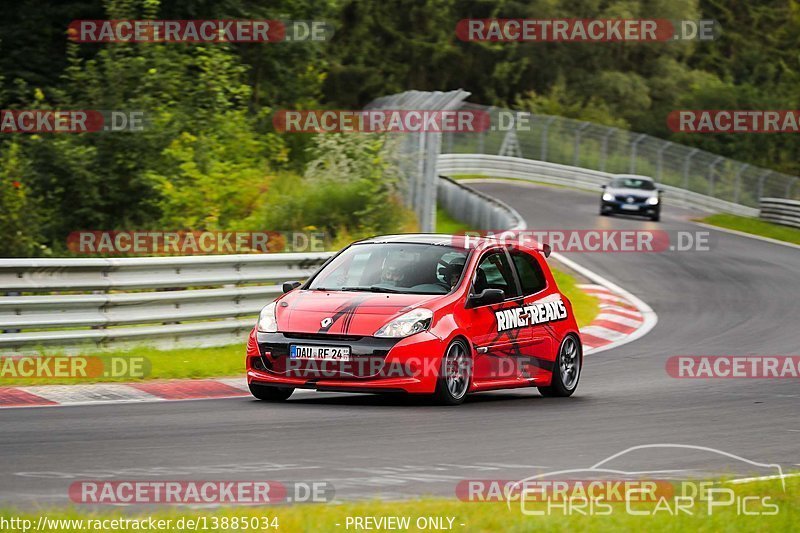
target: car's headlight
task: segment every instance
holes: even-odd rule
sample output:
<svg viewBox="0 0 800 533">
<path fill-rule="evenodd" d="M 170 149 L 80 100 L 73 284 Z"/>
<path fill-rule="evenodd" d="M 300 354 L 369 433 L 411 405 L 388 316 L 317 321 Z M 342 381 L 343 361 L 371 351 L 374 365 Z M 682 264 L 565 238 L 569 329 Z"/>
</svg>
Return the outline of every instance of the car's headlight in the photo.
<svg viewBox="0 0 800 533">
<path fill-rule="evenodd" d="M 408 336 L 425 330 L 429 328 L 432 320 L 433 314 L 431 310 L 423 308 L 419 308 L 408 312 L 396 318 L 385 325 L 374 334 L 375 337 L 400 338 Z"/>
<path fill-rule="evenodd" d="M 654 196 L 655 197 L 650 197 L 646 200 L 646 204 L 649 205 L 658 205 L 659 201 L 659 198 Z"/>
<path fill-rule="evenodd" d="M 257 328 L 261 332 L 273 333 L 278 331 L 275 313 L 276 309 L 276 304 L 274 301 L 263 308 L 260 313 Z"/>
<path fill-rule="evenodd" d="M 604 193 L 602 196 L 603 201 L 613 201 L 615 196 L 610 193 Z"/>
</svg>

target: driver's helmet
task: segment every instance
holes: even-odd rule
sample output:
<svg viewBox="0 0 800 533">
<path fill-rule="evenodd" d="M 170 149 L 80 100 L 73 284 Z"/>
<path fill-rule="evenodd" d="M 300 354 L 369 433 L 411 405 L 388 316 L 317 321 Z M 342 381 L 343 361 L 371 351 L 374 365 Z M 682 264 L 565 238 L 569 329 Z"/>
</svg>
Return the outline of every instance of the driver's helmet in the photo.
<svg viewBox="0 0 800 533">
<path fill-rule="evenodd" d="M 406 277 L 406 275 L 410 266 L 408 261 L 387 258 L 384 263 L 381 273 L 381 282 L 386 284 L 399 285 Z"/>
<path fill-rule="evenodd" d="M 451 288 L 457 284 L 465 267 L 465 258 L 461 257 L 457 257 L 448 264 L 445 270 L 445 280 Z"/>
</svg>

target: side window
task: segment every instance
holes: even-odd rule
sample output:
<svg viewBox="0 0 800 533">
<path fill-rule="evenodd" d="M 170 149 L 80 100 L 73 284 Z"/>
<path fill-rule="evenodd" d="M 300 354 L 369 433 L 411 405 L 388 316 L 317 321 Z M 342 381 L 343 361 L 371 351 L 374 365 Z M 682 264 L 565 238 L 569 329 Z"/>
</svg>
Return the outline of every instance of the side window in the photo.
<svg viewBox="0 0 800 533">
<path fill-rule="evenodd" d="M 474 284 L 474 293 L 477 294 L 488 288 L 503 289 L 507 299 L 519 296 L 511 267 L 504 252 L 499 252 L 492 252 L 482 258 L 477 268 Z"/>
<path fill-rule="evenodd" d="M 539 264 L 535 258 L 525 253 L 517 251 L 512 251 L 512 258 L 518 274 L 523 293 L 525 296 L 533 294 L 543 290 L 546 286 L 546 280 L 543 272 Z"/>
</svg>

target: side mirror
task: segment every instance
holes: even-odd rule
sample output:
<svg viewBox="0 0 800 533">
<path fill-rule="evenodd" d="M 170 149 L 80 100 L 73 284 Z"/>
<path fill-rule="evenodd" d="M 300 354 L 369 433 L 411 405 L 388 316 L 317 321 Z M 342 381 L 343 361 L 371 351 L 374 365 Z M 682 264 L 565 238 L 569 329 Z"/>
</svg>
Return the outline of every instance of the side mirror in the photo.
<svg viewBox="0 0 800 533">
<path fill-rule="evenodd" d="M 471 307 L 494 304 L 503 302 L 505 299 L 505 292 L 501 289 L 494 289 L 490 288 L 488 289 L 484 289 L 480 294 L 472 295 L 468 298 L 468 302 Z"/>
<path fill-rule="evenodd" d="M 666 191 L 662 188 L 658 188 L 657 191 L 659 195 L 664 193 Z"/>
<path fill-rule="evenodd" d="M 606 189 L 607 187 L 608 186 L 604 184 L 600 186 L 602 190 L 603 189 Z"/>
<path fill-rule="evenodd" d="M 301 282 L 297 281 L 288 281 L 283 283 L 282 287 L 283 293 L 287 293 L 293 290 L 301 285 Z"/>
<path fill-rule="evenodd" d="M 543 243 L 541 251 L 545 258 L 549 258 L 550 254 L 551 256 L 552 249 L 550 245 L 546 243 Z"/>
</svg>

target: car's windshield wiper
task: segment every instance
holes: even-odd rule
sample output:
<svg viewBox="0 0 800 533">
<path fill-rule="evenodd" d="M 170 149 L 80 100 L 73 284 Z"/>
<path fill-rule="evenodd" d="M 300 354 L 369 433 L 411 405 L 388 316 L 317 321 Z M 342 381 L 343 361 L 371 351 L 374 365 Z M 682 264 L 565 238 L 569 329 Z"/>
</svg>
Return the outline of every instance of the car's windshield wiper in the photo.
<svg viewBox="0 0 800 533">
<path fill-rule="evenodd" d="M 403 291 L 388 287 L 374 285 L 369 287 L 363 286 L 355 286 L 343 287 L 337 290 L 344 291 L 353 291 L 368 292 L 391 293 L 399 293 L 403 292 Z"/>
</svg>

